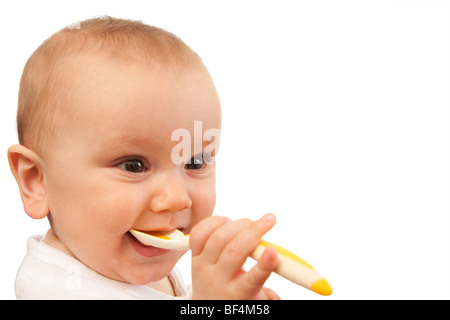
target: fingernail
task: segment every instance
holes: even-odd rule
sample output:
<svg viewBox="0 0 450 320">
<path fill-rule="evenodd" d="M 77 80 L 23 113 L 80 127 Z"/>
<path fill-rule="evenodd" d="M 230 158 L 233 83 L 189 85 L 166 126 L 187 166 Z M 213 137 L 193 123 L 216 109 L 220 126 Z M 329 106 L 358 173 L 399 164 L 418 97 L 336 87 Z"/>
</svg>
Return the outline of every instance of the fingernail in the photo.
<svg viewBox="0 0 450 320">
<path fill-rule="evenodd" d="M 270 213 L 265 214 L 262 218 L 259 219 L 263 222 L 266 223 L 273 223 L 275 220 L 276 219 L 274 214 Z"/>
<path fill-rule="evenodd" d="M 232 221 L 232 219 L 231 218 L 226 216 L 222 216 L 223 219 L 228 222 Z"/>
</svg>

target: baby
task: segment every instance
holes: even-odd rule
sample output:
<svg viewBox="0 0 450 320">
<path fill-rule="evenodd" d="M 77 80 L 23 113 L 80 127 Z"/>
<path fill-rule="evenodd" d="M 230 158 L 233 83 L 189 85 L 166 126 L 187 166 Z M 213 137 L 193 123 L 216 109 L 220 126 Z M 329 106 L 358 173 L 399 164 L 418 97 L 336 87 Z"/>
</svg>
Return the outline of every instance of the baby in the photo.
<svg viewBox="0 0 450 320">
<path fill-rule="evenodd" d="M 46 235 L 29 237 L 28 251 L 17 273 L 15 291 L 18 299 L 276 299 L 278 295 L 263 285 L 276 266 L 276 251 L 269 247 L 251 271 L 244 271 L 242 266 L 261 238 L 275 223 L 275 217 L 270 213 L 255 221 L 244 219 L 232 221 L 228 218 L 212 215 L 215 204 L 215 165 L 219 136 L 207 137 L 206 132 L 219 132 L 221 125 L 221 107 L 212 79 L 198 55 L 176 36 L 163 30 L 134 21 L 106 17 L 87 20 L 58 32 L 43 43 L 32 55 L 25 66 L 20 84 L 17 119 L 19 144 L 9 147 L 8 156 L 11 170 L 18 184 L 25 212 L 33 219 L 48 218 L 50 227 Z M 192 256 L 192 291 L 186 288 L 175 265 L 185 252 L 145 246 L 130 234 L 129 229 L 145 231 L 166 231 L 176 229 L 191 234 L 190 241 Z M 189 133 L 191 138 L 200 134 L 203 139 L 200 147 L 193 141 L 183 145 L 192 147 L 179 150 L 180 140 L 172 134 L 181 129 Z M 174 159 L 175 154 L 183 160 Z"/>
</svg>

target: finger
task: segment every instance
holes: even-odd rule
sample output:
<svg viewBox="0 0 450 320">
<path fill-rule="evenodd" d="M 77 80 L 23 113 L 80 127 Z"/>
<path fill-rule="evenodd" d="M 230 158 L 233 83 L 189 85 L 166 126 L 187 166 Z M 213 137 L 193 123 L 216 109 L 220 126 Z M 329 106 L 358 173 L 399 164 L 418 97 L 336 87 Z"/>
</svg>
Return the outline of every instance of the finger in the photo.
<svg viewBox="0 0 450 320">
<path fill-rule="evenodd" d="M 272 289 L 268 288 L 264 288 L 266 287 L 262 288 L 263 292 L 265 293 L 268 300 L 281 300 L 281 297 L 275 292 Z"/>
<path fill-rule="evenodd" d="M 265 282 L 269 277 L 275 268 L 277 263 L 277 253 L 275 249 L 271 247 L 266 248 L 258 262 L 250 271 L 243 275 L 240 281 L 239 288 L 239 292 L 245 297 L 257 297 L 259 292 L 261 291 L 263 287 Z"/>
<path fill-rule="evenodd" d="M 206 242 L 212 233 L 218 228 L 231 220 L 227 217 L 213 216 L 202 220 L 196 225 L 192 229 L 190 235 L 190 239 L 189 243 L 192 255 L 194 256 L 199 255 L 202 251 Z"/>
<path fill-rule="evenodd" d="M 205 258 L 204 262 L 212 264 L 216 263 L 221 255 L 224 249 L 231 240 L 240 232 L 248 227 L 252 222 L 251 220 L 247 219 L 241 219 L 226 223 L 215 230 L 211 233 L 202 251 L 202 254 Z"/>
<path fill-rule="evenodd" d="M 251 254 L 258 244 L 264 234 L 272 228 L 276 221 L 274 214 L 267 214 L 260 219 L 253 222 L 246 228 L 240 231 L 226 246 L 221 254 L 218 262 L 223 266 L 227 276 L 232 279 L 241 269 L 248 256 Z"/>
</svg>

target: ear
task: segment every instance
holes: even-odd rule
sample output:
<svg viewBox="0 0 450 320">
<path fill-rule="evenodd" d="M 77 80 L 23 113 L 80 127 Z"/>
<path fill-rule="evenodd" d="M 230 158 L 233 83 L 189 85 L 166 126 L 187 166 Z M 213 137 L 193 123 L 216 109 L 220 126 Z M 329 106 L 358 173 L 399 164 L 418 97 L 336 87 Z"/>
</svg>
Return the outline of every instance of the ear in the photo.
<svg viewBox="0 0 450 320">
<path fill-rule="evenodd" d="M 49 212 L 45 191 L 44 174 L 40 165 L 41 160 L 37 154 L 31 150 L 21 145 L 13 145 L 8 150 L 8 159 L 10 167 L 18 185 L 25 212 L 33 219 L 40 219 L 45 217 Z"/>
</svg>

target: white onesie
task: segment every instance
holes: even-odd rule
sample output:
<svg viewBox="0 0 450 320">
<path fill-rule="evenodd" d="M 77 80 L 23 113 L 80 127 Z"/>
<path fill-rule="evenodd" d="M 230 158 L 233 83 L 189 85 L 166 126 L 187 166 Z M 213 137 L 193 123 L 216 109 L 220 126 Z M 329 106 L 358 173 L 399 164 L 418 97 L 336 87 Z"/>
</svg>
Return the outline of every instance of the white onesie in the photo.
<svg viewBox="0 0 450 320">
<path fill-rule="evenodd" d="M 44 235 L 30 236 L 27 245 L 27 253 L 20 266 L 15 280 L 15 292 L 17 299 L 115 299 L 119 300 L 142 299 L 162 300 L 177 299 L 190 299 L 189 291 L 184 284 L 178 269 L 173 269 L 169 276 L 176 293 L 176 297 L 169 295 L 146 286 L 135 285 L 114 280 L 101 275 L 74 258 L 59 250 L 48 245 L 43 241 Z"/>
</svg>

